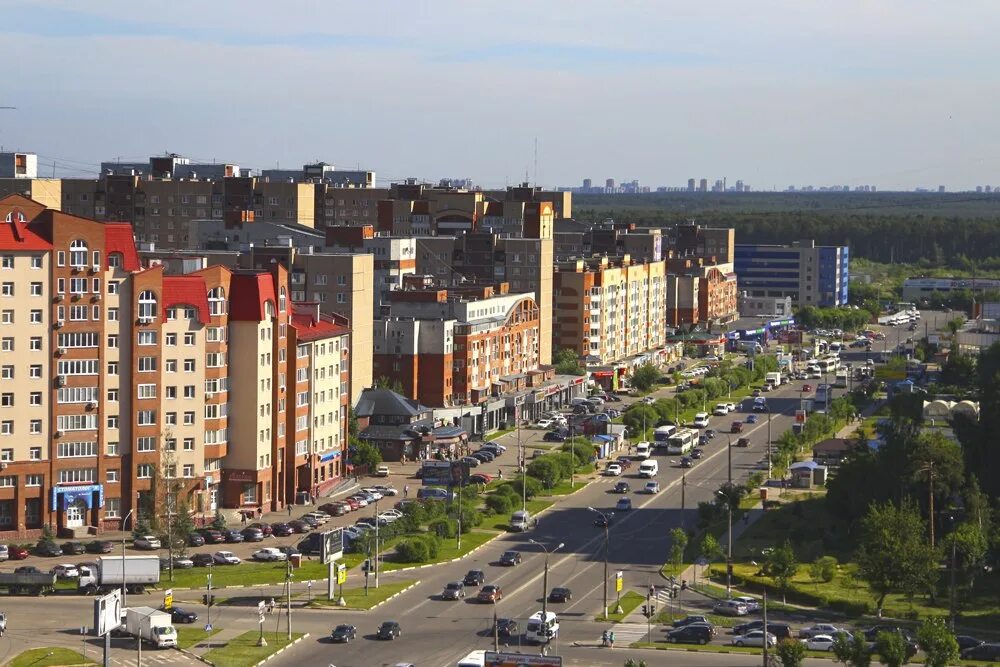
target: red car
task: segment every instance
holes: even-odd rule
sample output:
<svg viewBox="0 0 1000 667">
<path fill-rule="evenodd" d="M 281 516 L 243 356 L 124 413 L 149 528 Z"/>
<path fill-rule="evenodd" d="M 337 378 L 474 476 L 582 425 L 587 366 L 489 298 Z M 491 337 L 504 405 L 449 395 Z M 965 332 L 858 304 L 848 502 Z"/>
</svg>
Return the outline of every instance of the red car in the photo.
<svg viewBox="0 0 1000 667">
<path fill-rule="evenodd" d="M 351 511 L 357 510 L 361 507 L 357 500 L 350 498 L 346 498 L 342 501 L 350 507 Z"/>
<path fill-rule="evenodd" d="M 29 555 L 29 550 L 21 546 L 11 544 L 8 548 L 9 560 L 25 560 Z"/>
<path fill-rule="evenodd" d="M 808 384 L 804 384 L 802 387 L 801 391 L 804 392 L 811 392 L 813 389 L 812 385 Z"/>
<path fill-rule="evenodd" d="M 741 433 L 745 424 L 741 421 L 734 421 L 731 425 L 731 433 Z"/>
</svg>

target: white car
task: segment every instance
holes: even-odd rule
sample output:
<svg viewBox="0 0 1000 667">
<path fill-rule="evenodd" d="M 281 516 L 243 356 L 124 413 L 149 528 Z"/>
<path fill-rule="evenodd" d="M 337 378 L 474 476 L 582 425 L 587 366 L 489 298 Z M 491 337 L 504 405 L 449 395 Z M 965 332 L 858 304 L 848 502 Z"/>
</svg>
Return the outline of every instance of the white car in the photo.
<svg viewBox="0 0 1000 667">
<path fill-rule="evenodd" d="M 496 441 L 489 441 L 483 444 L 484 447 L 488 446 L 492 448 L 498 449 L 501 453 L 506 451 L 507 447 L 503 445 Z"/>
<path fill-rule="evenodd" d="M 256 561 L 268 562 L 283 561 L 287 560 L 287 555 L 283 552 L 276 548 L 269 547 L 267 548 L 263 548 L 253 553 L 251 558 Z"/>
<path fill-rule="evenodd" d="M 378 485 L 373 488 L 379 491 L 383 496 L 394 496 L 398 495 L 398 490 L 391 486 L 387 485 Z"/>
<path fill-rule="evenodd" d="M 732 402 L 728 402 L 724 405 L 726 405 L 728 411 L 730 412 L 734 412 L 738 409 L 737 408 L 736 404 Z"/>
<path fill-rule="evenodd" d="M 360 490 L 372 496 L 375 500 L 379 500 L 383 498 L 383 494 L 375 487 L 365 487 Z"/>
<path fill-rule="evenodd" d="M 387 477 L 390 475 L 390 471 L 388 465 L 384 464 L 379 464 L 376 469 L 375 476 L 382 477 Z"/>
<path fill-rule="evenodd" d="M 719 416 L 723 416 L 728 415 L 729 409 L 725 403 L 717 404 L 713 410 L 713 415 Z"/>
<path fill-rule="evenodd" d="M 541 419 L 536 424 L 539 428 L 546 429 L 550 428 L 554 424 L 553 420 L 549 419 Z"/>
<path fill-rule="evenodd" d="M 327 514 L 320 512 L 310 512 L 303 516 L 312 518 L 320 524 L 324 524 L 331 519 Z"/>
<path fill-rule="evenodd" d="M 605 474 L 609 476 L 620 476 L 622 473 L 622 469 L 620 464 L 612 463 L 607 466 L 605 470 Z"/>
<path fill-rule="evenodd" d="M 401 518 L 401 514 L 397 512 L 393 511 L 386 511 L 378 514 L 377 519 L 382 525 L 393 522 Z"/>
<path fill-rule="evenodd" d="M 231 552 L 229 551 L 218 551 L 213 554 L 213 560 L 216 564 L 225 565 L 237 565 L 241 563 L 241 559 Z"/>
<path fill-rule="evenodd" d="M 709 420 L 709 415 L 704 412 L 698 412 L 694 417 L 693 426 L 696 428 L 704 428 L 708 426 Z"/>
<path fill-rule="evenodd" d="M 764 639 L 764 632 L 761 630 L 754 630 L 742 635 L 734 637 L 731 641 L 731 644 L 738 647 L 748 646 L 749 647 L 763 647 Z M 767 633 L 767 643 L 769 647 L 775 646 L 777 642 L 776 636 L 771 633 Z"/>
<path fill-rule="evenodd" d="M 134 549 L 152 550 L 156 550 L 161 548 L 160 540 L 156 537 L 151 535 L 146 535 L 135 539 L 133 545 Z"/>
<path fill-rule="evenodd" d="M 0 561 L 7 561 L 9 558 L 9 549 L 8 545 L 4 544 L 5 545 L 0 545 Z"/>
<path fill-rule="evenodd" d="M 657 494 L 660 490 L 660 484 L 656 481 L 650 481 L 646 483 L 643 492 L 649 494 Z"/>
<path fill-rule="evenodd" d="M 843 629 L 832 624 L 820 623 L 809 627 L 801 629 L 799 632 L 799 637 L 805 639 L 820 635 L 828 635 L 833 636 L 845 632 Z"/>
<path fill-rule="evenodd" d="M 760 604 L 758 600 L 749 596 L 734 597 L 733 600 L 743 603 L 746 607 L 748 613 L 754 613 L 760 610 Z"/>
<path fill-rule="evenodd" d="M 822 634 L 806 639 L 799 640 L 810 650 L 823 651 L 831 651 L 835 642 L 834 636 Z"/>
<path fill-rule="evenodd" d="M 60 564 L 53 567 L 50 572 L 52 574 L 56 574 L 58 578 L 63 579 L 77 578 L 80 576 L 80 572 L 76 565 L 70 564 Z"/>
</svg>

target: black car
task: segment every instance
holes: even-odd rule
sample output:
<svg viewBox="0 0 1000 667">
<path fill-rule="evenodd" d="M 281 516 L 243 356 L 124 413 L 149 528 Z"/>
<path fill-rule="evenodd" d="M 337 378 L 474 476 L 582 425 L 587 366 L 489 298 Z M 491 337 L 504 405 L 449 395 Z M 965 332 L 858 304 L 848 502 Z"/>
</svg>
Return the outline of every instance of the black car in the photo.
<svg viewBox="0 0 1000 667">
<path fill-rule="evenodd" d="M 245 542 L 260 542 L 264 540 L 264 533 L 259 528 L 247 527 L 240 532 Z"/>
<path fill-rule="evenodd" d="M 548 597 L 548 602 L 559 603 L 567 602 L 571 600 L 572 596 L 570 589 L 563 587 L 554 587 Z"/>
<path fill-rule="evenodd" d="M 710 439 L 707 435 L 703 434 L 699 436 L 698 443 L 700 446 L 704 446 L 708 444 Z"/>
<path fill-rule="evenodd" d="M 54 557 L 61 556 L 63 553 L 60 547 L 54 542 L 42 540 L 35 546 L 35 553 L 41 556 Z"/>
<path fill-rule="evenodd" d="M 710 642 L 714 634 L 714 628 L 710 624 L 698 622 L 699 623 L 691 623 L 668 631 L 666 635 L 666 641 L 673 643 L 689 643 L 706 644 Z"/>
<path fill-rule="evenodd" d="M 191 556 L 192 561 L 196 567 L 212 567 L 214 563 L 214 560 L 211 554 L 205 553 L 196 553 Z"/>
<path fill-rule="evenodd" d="M 173 623 L 179 623 L 190 624 L 195 622 L 199 619 L 196 613 L 185 610 L 178 607 L 172 607 L 169 611 L 171 615 L 171 619 Z M 166 610 L 161 607 L 161 610 L 166 611 Z"/>
<path fill-rule="evenodd" d="M 863 631 L 865 639 L 870 642 L 876 642 L 878 634 L 885 632 L 898 633 L 908 640 L 912 639 L 910 631 L 906 628 L 894 625 L 878 624 L 864 630 Z"/>
<path fill-rule="evenodd" d="M 715 438 L 717 434 L 717 431 L 713 429 L 707 429 L 704 431 L 704 435 L 710 440 Z"/>
<path fill-rule="evenodd" d="M 15 569 L 15 574 L 43 574 L 37 567 L 31 566 L 21 566 Z"/>
<path fill-rule="evenodd" d="M 240 543 L 244 542 L 244 537 L 238 530 L 229 529 L 222 532 L 226 543 Z"/>
<path fill-rule="evenodd" d="M 355 639 L 357 635 L 357 630 L 356 626 L 345 624 L 341 624 L 332 629 L 330 637 L 333 642 L 340 643 L 346 643 L 353 639 Z"/>
<path fill-rule="evenodd" d="M 739 636 L 744 635 L 751 631 L 762 629 L 764 625 L 762 620 L 755 620 L 737 625 L 732 628 L 732 634 Z"/>
<path fill-rule="evenodd" d="M 613 518 L 613 514 L 599 514 L 592 524 L 596 527 L 606 528 L 610 526 Z"/>
<path fill-rule="evenodd" d="M 554 442 L 562 442 L 566 440 L 566 436 L 560 433 L 554 431 L 550 431 L 545 433 L 543 437 L 543 441 Z"/>
<path fill-rule="evenodd" d="M 310 532 L 312 526 L 306 522 L 301 520 L 295 520 L 288 522 L 288 526 L 290 526 L 296 534 L 297 533 L 302 534 Z"/>
<path fill-rule="evenodd" d="M 984 643 L 984 641 L 968 635 L 957 635 L 955 638 L 958 644 L 960 652 L 980 645 Z"/>
<path fill-rule="evenodd" d="M 394 621 L 384 621 L 379 627 L 376 633 L 376 638 L 383 640 L 393 640 L 401 636 L 401 629 L 399 623 Z"/>
<path fill-rule="evenodd" d="M 614 487 L 612 492 L 620 494 L 626 494 L 630 492 L 630 486 L 627 482 L 619 481 Z"/>
<path fill-rule="evenodd" d="M 961 652 L 961 658 L 969 660 L 996 661 L 1000 660 L 1000 643 L 984 643 L 967 649 Z"/>
<path fill-rule="evenodd" d="M 691 459 L 701 459 L 704 453 L 702 449 L 698 448 L 694 448 L 691 452 Z"/>
<path fill-rule="evenodd" d="M 464 586 L 476 586 L 474 587 L 482 586 L 485 582 L 485 575 L 483 571 L 479 570 L 469 570 L 463 580 Z"/>
<path fill-rule="evenodd" d="M 293 527 L 286 523 L 274 523 L 272 526 L 272 534 L 277 537 L 286 537 L 291 535 L 295 532 Z"/>
<path fill-rule="evenodd" d="M 85 545 L 86 552 L 93 554 L 102 554 L 111 553 L 114 548 L 114 543 L 107 540 L 93 540 Z"/>
<path fill-rule="evenodd" d="M 493 459 L 489 454 L 483 451 L 475 452 L 470 455 L 470 457 L 483 463 L 487 463 L 492 461 Z"/>
<path fill-rule="evenodd" d="M 307 555 L 314 554 L 319 555 L 322 547 L 322 533 L 311 533 L 297 544 L 298 551 Z"/>
<path fill-rule="evenodd" d="M 301 556 L 302 554 L 297 547 L 288 545 L 286 546 L 277 547 L 279 551 L 290 557 L 294 555 Z"/>
<path fill-rule="evenodd" d="M 693 467 L 693 459 L 689 457 L 683 457 L 680 462 L 680 467 L 685 468 L 689 468 Z"/>
<path fill-rule="evenodd" d="M 77 542 L 70 541 L 70 542 L 63 543 L 61 547 L 63 554 L 70 555 L 80 555 L 86 553 L 86 548 L 84 544 Z"/>
<path fill-rule="evenodd" d="M 206 542 L 205 538 L 200 534 L 193 531 L 188 537 L 188 545 L 194 547 L 198 547 L 203 546 Z"/>
<path fill-rule="evenodd" d="M 314 529 L 320 525 L 319 521 L 313 516 L 305 515 L 298 520 L 305 523 L 311 528 L 309 529 Z"/>
<path fill-rule="evenodd" d="M 496 632 L 499 637 L 516 637 L 519 633 L 519 629 L 516 620 L 508 618 L 498 618 L 496 622 Z"/>
<path fill-rule="evenodd" d="M 522 557 L 519 551 L 510 550 L 503 552 L 499 560 L 499 564 L 505 566 L 514 566 L 522 562 Z"/>
</svg>

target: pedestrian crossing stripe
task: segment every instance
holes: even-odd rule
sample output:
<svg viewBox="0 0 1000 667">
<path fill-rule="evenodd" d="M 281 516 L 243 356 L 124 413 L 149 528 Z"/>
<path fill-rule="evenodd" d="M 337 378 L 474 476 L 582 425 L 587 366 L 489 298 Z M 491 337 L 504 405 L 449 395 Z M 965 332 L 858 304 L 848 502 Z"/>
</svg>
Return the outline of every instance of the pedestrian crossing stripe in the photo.
<svg viewBox="0 0 1000 667">
<path fill-rule="evenodd" d="M 647 635 L 647 625 L 635 623 L 618 623 L 608 630 L 614 632 L 616 644 L 621 644 L 625 646 L 644 639 Z"/>
</svg>

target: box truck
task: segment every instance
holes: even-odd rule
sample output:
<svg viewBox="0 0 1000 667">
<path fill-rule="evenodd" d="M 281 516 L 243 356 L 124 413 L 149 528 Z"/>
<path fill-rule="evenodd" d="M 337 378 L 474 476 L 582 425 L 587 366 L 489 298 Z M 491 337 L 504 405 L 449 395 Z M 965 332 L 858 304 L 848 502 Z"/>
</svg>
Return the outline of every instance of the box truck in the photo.
<svg viewBox="0 0 1000 667">
<path fill-rule="evenodd" d="M 125 624 L 127 633 L 159 648 L 175 647 L 177 643 L 177 633 L 172 624 L 170 613 L 149 607 L 133 607 L 126 609 Z"/>
<path fill-rule="evenodd" d="M 160 580 L 160 562 L 158 556 L 129 556 L 123 557 L 105 556 L 98 559 L 98 563 L 82 565 L 78 582 L 78 591 L 83 594 L 94 594 L 121 588 L 124 581 L 127 592 L 143 594 L 146 587 L 158 584 Z"/>
</svg>

